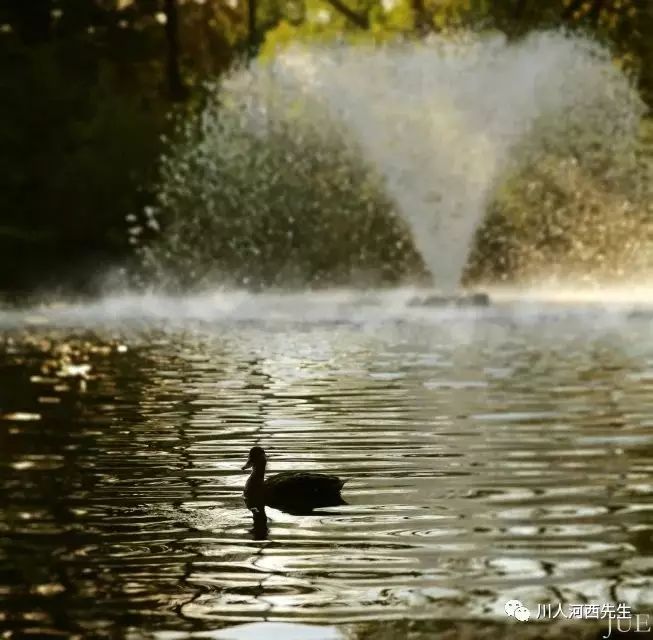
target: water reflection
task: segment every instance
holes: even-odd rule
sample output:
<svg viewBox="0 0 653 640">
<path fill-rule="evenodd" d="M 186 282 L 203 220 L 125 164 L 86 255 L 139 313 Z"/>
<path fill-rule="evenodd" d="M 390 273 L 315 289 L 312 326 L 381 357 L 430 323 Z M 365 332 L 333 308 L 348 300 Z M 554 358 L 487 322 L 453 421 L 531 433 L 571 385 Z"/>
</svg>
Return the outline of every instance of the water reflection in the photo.
<svg viewBox="0 0 653 640">
<path fill-rule="evenodd" d="M 253 526 L 251 531 L 254 540 L 267 540 L 269 532 L 268 519 L 265 507 L 260 510 L 252 511 L 252 518 Z"/>
<path fill-rule="evenodd" d="M 174 329 L 119 325 L 93 329 L 6 329 L 0 356 L 0 478 L 3 500 L 0 523 L 0 607 L 5 628 L 106 635 L 114 628 L 199 629 L 261 618 L 328 623 L 386 618 L 498 619 L 505 601 L 518 596 L 523 602 L 627 602 L 643 611 L 652 604 L 651 561 L 653 344 L 647 319 L 630 318 L 620 326 L 587 324 L 585 316 L 538 320 L 464 315 L 434 321 L 338 325 L 190 324 Z M 256 443 L 270 451 L 272 471 L 315 470 L 344 477 L 347 504 L 306 518 L 272 510 L 253 517 L 243 504 L 242 457 Z"/>
</svg>

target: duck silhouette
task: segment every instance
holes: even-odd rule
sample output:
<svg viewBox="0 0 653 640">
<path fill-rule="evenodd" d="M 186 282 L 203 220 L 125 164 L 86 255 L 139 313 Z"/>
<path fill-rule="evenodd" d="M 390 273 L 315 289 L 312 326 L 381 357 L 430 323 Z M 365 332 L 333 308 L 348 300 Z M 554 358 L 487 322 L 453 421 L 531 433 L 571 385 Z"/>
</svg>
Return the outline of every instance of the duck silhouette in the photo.
<svg viewBox="0 0 653 640">
<path fill-rule="evenodd" d="M 267 460 L 265 452 L 261 447 L 255 446 L 250 451 L 247 461 L 242 470 L 253 468 L 245 486 L 244 495 L 246 506 L 255 514 L 265 514 L 265 505 L 295 515 L 307 515 L 317 508 L 347 504 L 340 494 L 345 481 L 336 476 L 302 471 L 281 472 L 265 479 Z"/>
</svg>

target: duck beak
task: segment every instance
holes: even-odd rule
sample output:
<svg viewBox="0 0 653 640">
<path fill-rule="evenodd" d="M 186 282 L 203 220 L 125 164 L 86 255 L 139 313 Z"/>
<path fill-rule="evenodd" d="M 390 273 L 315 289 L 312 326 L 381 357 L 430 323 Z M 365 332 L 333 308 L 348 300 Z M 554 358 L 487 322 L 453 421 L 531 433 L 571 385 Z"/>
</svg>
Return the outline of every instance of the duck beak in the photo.
<svg viewBox="0 0 653 640">
<path fill-rule="evenodd" d="M 252 467 L 252 462 L 250 458 L 249 457 L 246 463 L 242 468 L 243 471 L 248 469 Z"/>
</svg>

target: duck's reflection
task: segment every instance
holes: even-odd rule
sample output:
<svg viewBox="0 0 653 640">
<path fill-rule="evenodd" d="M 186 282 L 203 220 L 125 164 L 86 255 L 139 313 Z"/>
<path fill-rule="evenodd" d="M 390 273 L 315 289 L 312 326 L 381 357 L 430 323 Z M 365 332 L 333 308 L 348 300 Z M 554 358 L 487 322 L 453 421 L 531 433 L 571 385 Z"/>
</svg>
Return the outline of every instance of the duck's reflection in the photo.
<svg viewBox="0 0 653 640">
<path fill-rule="evenodd" d="M 252 510 L 253 527 L 250 531 L 254 540 L 267 540 L 269 532 L 268 521 L 267 515 L 264 507 Z"/>
</svg>

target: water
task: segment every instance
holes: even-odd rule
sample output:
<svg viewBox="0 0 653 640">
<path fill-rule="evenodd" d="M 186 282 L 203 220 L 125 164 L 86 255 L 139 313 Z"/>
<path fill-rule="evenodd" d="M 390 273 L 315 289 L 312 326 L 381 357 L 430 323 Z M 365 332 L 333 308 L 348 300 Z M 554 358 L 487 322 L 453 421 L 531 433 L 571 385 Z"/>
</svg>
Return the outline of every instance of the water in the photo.
<svg viewBox="0 0 653 640">
<path fill-rule="evenodd" d="M 537 238 L 556 238 L 563 231 L 565 247 L 556 257 L 561 265 L 587 253 L 584 272 L 593 269 L 615 245 L 570 223 L 590 218 L 589 227 L 609 229 L 608 236 L 648 204 L 642 185 L 650 181 L 636 160 L 636 136 L 645 105 L 606 49 L 592 41 L 555 32 L 541 32 L 513 44 L 500 35 L 463 34 L 457 38 L 435 36 L 423 42 L 370 47 L 352 46 L 296 47 L 225 77 L 209 94 L 204 111 L 171 146 L 165 159 L 158 203 L 133 230 L 132 242 L 142 246 L 143 262 L 158 283 L 173 281 L 181 291 L 222 282 L 289 285 L 334 283 L 350 285 L 364 274 L 366 284 L 404 280 L 418 271 L 419 260 L 440 289 L 457 289 L 480 224 L 497 198 L 508 219 L 504 226 L 527 243 L 529 227 Z"/>
<path fill-rule="evenodd" d="M 471 622 L 473 630 L 505 622 L 504 601 L 517 597 L 533 609 L 538 603 L 625 602 L 642 612 L 653 605 L 651 524 L 653 461 L 653 340 L 651 295 L 579 301 L 507 295 L 485 310 L 424 309 L 407 306 L 411 291 L 340 293 L 279 295 L 217 294 L 181 299 L 125 297 L 88 305 L 2 313 L 0 360 L 0 628 L 39 636 L 55 632 L 86 637 L 141 637 L 148 632 L 208 630 L 243 622 L 280 621 L 336 625 L 356 637 L 406 637 L 408 623 L 414 637 L 435 637 L 433 630 Z M 267 447 L 271 470 L 310 469 L 335 473 L 347 480 L 344 496 L 349 504 L 311 517 L 297 517 L 270 510 L 269 532 L 256 532 L 240 497 L 246 476 L 239 470 L 254 443 Z"/>
<path fill-rule="evenodd" d="M 306 91 L 319 96 L 362 147 L 364 157 L 381 172 L 387 190 L 401 215 L 408 221 L 414 242 L 441 289 L 457 289 L 477 230 L 509 166 L 525 162 L 524 154 L 539 157 L 547 147 L 563 153 L 570 147 L 580 162 L 603 148 L 616 155 L 633 141 L 642 111 L 641 101 L 606 51 L 590 41 L 553 32 L 536 33 L 516 44 L 509 44 L 503 35 L 483 36 L 469 34 L 458 39 L 435 36 L 423 43 L 391 47 L 302 49 L 291 50 L 276 61 L 275 73 L 300 78 Z"/>
</svg>

